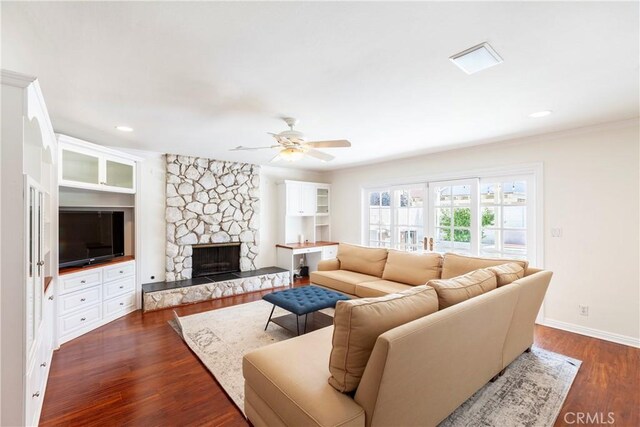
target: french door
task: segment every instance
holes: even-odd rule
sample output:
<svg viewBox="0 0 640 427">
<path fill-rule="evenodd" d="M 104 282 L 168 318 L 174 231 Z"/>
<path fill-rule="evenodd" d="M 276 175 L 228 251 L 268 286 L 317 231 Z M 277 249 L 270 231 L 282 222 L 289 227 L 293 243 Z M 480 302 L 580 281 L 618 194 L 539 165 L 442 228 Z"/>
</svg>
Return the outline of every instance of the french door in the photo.
<svg viewBox="0 0 640 427">
<path fill-rule="evenodd" d="M 528 259 L 534 266 L 536 262 L 535 183 L 534 175 L 511 175 L 419 183 L 382 187 L 365 191 L 365 210 L 368 219 L 363 229 L 363 244 L 409 251 L 431 250 L 442 253 L 447 252 L 481 256 Z"/>
<path fill-rule="evenodd" d="M 428 238 L 433 240 L 433 250 L 439 252 L 453 252 L 467 254 L 478 254 L 478 200 L 477 193 L 478 179 L 467 179 L 463 180 L 432 182 L 427 183 L 429 198 L 429 205 L 427 219 Z"/>
</svg>

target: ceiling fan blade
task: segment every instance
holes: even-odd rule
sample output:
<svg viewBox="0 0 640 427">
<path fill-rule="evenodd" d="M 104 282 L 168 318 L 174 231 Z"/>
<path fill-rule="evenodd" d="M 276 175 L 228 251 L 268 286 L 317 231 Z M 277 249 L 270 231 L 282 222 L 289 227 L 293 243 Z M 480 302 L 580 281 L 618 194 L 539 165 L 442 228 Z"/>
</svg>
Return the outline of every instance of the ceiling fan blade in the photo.
<svg viewBox="0 0 640 427">
<path fill-rule="evenodd" d="M 270 163 L 274 163 L 280 161 L 282 159 L 280 153 L 276 154 L 270 161 Z"/>
<path fill-rule="evenodd" d="M 351 143 L 347 140 L 328 140 L 326 141 L 314 141 L 306 142 L 305 145 L 315 148 L 332 148 L 351 147 Z"/>
<path fill-rule="evenodd" d="M 230 151 L 253 151 L 263 149 L 268 149 L 278 147 L 280 146 L 272 146 L 254 147 L 250 147 L 238 146 L 234 148 L 229 150 Z"/>
<path fill-rule="evenodd" d="M 305 154 L 325 162 L 333 160 L 335 157 L 331 155 L 318 150 L 313 149 L 305 150 Z"/>
</svg>

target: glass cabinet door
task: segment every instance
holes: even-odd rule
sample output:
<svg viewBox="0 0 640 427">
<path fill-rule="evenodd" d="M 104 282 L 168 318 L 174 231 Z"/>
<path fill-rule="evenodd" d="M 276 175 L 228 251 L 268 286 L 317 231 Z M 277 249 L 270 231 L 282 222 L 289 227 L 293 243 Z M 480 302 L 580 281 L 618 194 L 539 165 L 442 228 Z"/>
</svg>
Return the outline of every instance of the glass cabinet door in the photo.
<svg viewBox="0 0 640 427">
<path fill-rule="evenodd" d="M 128 189 L 134 189 L 134 167 L 132 164 L 128 164 L 109 159 L 106 159 L 105 169 L 106 167 L 106 177 L 105 184 L 109 186 Z"/>
<path fill-rule="evenodd" d="M 63 149 L 62 152 L 62 179 L 66 181 L 73 181 L 82 183 L 100 185 L 100 161 L 99 157 Z"/>
</svg>

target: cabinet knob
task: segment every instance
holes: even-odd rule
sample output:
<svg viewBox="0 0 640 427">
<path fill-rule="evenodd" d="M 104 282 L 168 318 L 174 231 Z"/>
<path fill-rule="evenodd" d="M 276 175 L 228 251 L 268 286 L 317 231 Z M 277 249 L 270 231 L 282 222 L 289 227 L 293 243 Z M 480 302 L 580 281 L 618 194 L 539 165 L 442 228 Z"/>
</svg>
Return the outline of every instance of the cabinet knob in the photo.
<svg viewBox="0 0 640 427">
<path fill-rule="evenodd" d="M 80 300 L 81 302 L 85 302 L 86 300 L 86 298 L 81 298 Z"/>
<path fill-rule="evenodd" d="M 122 302 L 120 302 L 120 306 L 123 306 L 125 304 Z"/>
<path fill-rule="evenodd" d="M 41 367 L 45 367 L 48 365 L 46 364 L 48 363 L 44 362 L 40 364 Z"/>
<path fill-rule="evenodd" d="M 42 266 L 46 263 L 43 261 L 39 261 L 37 264 L 37 266 Z"/>
<path fill-rule="evenodd" d="M 119 274 L 123 274 L 124 272 L 123 271 L 119 271 Z"/>
<path fill-rule="evenodd" d="M 53 300 L 54 298 L 54 296 L 52 295 L 48 297 L 49 300 Z"/>
<path fill-rule="evenodd" d="M 84 321 L 86 321 L 86 319 L 87 318 L 83 317 L 79 320 Z"/>
<path fill-rule="evenodd" d="M 86 282 L 86 280 L 81 280 L 80 282 L 81 284 L 85 284 Z"/>
<path fill-rule="evenodd" d="M 121 285 L 120 287 L 119 285 L 119 289 L 123 289 L 125 287 Z"/>
<path fill-rule="evenodd" d="M 40 394 L 38 390 L 37 392 L 36 392 L 32 394 L 32 398 L 36 398 L 40 396 Z"/>
</svg>

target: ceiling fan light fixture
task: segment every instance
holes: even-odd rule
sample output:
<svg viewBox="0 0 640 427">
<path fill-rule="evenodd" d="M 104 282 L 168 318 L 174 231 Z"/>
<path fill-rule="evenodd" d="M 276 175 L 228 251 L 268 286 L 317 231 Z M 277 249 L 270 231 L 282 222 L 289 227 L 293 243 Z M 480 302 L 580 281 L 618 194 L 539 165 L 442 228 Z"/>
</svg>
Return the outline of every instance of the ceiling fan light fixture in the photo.
<svg viewBox="0 0 640 427">
<path fill-rule="evenodd" d="M 284 160 L 290 162 L 294 162 L 299 160 L 303 158 L 305 153 L 301 150 L 296 148 L 287 148 L 280 151 L 280 157 Z"/>
</svg>

